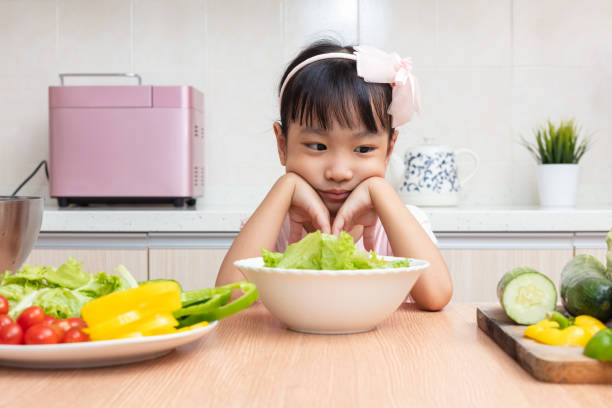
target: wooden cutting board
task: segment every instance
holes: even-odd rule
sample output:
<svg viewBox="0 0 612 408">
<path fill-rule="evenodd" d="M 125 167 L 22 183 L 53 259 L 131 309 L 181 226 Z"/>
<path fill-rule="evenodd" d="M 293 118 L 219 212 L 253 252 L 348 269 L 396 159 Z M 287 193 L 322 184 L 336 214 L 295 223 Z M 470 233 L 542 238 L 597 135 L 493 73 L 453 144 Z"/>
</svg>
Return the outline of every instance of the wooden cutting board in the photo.
<svg viewBox="0 0 612 408">
<path fill-rule="evenodd" d="M 524 337 L 523 333 L 526 326 L 517 325 L 507 317 L 501 306 L 479 306 L 477 310 L 477 321 L 479 328 L 489 335 L 500 347 L 538 380 L 557 383 L 612 383 L 612 362 L 600 362 L 582 355 L 583 347 L 564 347 L 545 345 Z"/>
</svg>

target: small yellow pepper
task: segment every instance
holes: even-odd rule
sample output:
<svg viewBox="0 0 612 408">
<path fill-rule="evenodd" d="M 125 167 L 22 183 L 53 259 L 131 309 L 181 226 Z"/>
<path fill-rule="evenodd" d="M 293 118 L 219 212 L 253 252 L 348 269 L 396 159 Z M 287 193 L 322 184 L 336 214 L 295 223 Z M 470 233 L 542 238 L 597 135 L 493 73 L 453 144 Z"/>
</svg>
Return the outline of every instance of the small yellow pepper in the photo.
<svg viewBox="0 0 612 408">
<path fill-rule="evenodd" d="M 93 341 L 164 334 L 176 332 L 175 327 L 179 325 L 172 312 L 181 308 L 182 303 L 178 284 L 170 281 L 152 283 L 127 290 L 117 292 L 95 299 L 83 306 L 80 313 L 88 326 L 87 331 Z"/>
<path fill-rule="evenodd" d="M 547 313 L 547 318 L 533 325 L 529 326 L 525 329 L 524 336 L 545 344 L 560 346 L 577 346 L 584 347 L 593 335 L 599 331 L 606 328 L 604 324 L 592 316 L 582 315 L 569 319 L 555 311 Z"/>
</svg>

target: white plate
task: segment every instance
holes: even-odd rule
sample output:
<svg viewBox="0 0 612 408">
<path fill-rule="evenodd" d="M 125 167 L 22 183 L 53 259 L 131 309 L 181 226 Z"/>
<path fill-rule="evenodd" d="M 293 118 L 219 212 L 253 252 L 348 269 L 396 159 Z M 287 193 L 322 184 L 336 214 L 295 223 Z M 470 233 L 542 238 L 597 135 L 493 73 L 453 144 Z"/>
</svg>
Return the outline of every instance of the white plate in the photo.
<svg viewBox="0 0 612 408">
<path fill-rule="evenodd" d="M 218 321 L 214 321 L 207 326 L 179 333 L 146 337 L 88 342 L 47 345 L 0 345 L 0 365 L 5 366 L 29 368 L 71 368 L 94 367 L 116 365 L 148 360 L 168 354 L 176 348 L 199 339 L 216 327 Z"/>
</svg>

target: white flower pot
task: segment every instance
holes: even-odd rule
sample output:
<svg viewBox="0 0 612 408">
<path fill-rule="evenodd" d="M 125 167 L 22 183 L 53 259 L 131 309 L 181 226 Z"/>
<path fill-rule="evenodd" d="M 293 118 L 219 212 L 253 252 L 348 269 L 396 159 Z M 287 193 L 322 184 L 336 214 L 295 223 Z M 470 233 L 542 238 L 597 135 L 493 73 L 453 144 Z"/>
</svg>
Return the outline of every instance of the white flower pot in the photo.
<svg viewBox="0 0 612 408">
<path fill-rule="evenodd" d="M 551 208 L 560 207 L 560 208 L 575 207 L 579 180 L 580 168 L 578 164 L 544 164 L 538 166 L 537 180 L 541 207 Z"/>
</svg>

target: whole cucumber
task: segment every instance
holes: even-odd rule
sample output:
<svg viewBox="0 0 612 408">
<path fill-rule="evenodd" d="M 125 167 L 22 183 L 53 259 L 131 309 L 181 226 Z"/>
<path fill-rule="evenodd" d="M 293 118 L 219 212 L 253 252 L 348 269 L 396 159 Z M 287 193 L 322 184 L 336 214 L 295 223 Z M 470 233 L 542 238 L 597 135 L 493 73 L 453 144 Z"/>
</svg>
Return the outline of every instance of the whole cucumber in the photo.
<svg viewBox="0 0 612 408">
<path fill-rule="evenodd" d="M 566 310 L 571 314 L 575 316 L 583 314 L 587 314 L 605 322 L 612 317 L 612 281 L 606 277 L 606 269 L 602 263 L 594 256 L 587 254 L 581 254 L 576 256 L 566 264 L 561 273 L 561 299 Z"/>
</svg>

